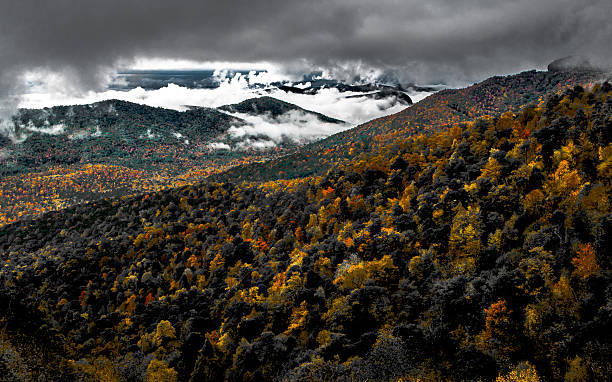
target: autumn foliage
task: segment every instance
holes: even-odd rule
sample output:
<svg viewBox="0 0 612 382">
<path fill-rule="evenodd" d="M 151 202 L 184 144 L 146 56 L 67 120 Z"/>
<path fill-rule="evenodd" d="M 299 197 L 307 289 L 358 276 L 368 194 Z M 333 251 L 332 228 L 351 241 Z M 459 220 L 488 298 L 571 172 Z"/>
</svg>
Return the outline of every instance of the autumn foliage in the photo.
<svg viewBox="0 0 612 382">
<path fill-rule="evenodd" d="M 612 340 L 607 336 L 612 318 L 610 303 L 612 228 L 610 164 L 612 160 L 612 87 L 606 83 L 587 89 L 575 87 L 507 113 L 450 124 L 449 129 L 409 137 L 378 147 L 346 162 L 340 162 L 320 176 L 260 183 L 204 182 L 119 198 L 106 198 L 33 217 L 23 217 L 0 229 L 0 316 L 6 329 L 4 359 L 23 359 L 31 374 L 12 368 L 13 375 L 43 374 L 57 380 L 163 380 L 167 381 L 350 380 L 538 381 L 605 380 L 612 372 Z M 46 349 L 28 361 L 18 349 Z M 444 106 L 473 114 L 458 101 Z"/>
</svg>

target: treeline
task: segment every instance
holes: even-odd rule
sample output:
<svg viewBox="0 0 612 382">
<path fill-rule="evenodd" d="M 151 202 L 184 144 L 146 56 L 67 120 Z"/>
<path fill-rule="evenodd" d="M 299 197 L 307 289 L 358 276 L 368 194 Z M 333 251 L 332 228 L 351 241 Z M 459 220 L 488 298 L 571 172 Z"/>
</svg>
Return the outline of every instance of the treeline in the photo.
<svg viewBox="0 0 612 382">
<path fill-rule="evenodd" d="M 611 264 L 612 232 L 612 86 L 606 82 L 586 92 L 581 86 L 553 96 L 541 106 L 482 118 L 433 134 L 421 134 L 361 156 L 318 177 L 258 184 L 207 183 L 122 199 L 109 199 L 16 222 L 0 230 L 0 313 L 5 329 L 0 339 L 0 370 L 11 379 L 45 377 L 68 380 L 177 381 L 333 380 L 570 381 L 605 380 L 612 374 L 612 339 L 607 333 L 612 324 Z M 18 351 L 25 348 L 33 356 L 28 358 Z"/>
</svg>

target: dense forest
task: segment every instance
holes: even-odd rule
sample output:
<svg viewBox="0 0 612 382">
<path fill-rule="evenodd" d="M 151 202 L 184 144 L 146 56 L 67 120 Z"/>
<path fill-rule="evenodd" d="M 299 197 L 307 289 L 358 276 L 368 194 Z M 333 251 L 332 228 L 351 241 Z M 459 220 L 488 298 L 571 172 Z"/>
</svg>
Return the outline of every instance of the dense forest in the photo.
<svg viewBox="0 0 612 382">
<path fill-rule="evenodd" d="M 195 167 L 202 167 L 206 161 L 216 162 L 221 168 L 226 162 L 248 155 L 247 150 L 217 152 L 208 145 L 217 140 L 224 142 L 228 139 L 225 134 L 230 127 L 245 125 L 245 121 L 212 108 L 195 107 L 182 112 L 116 100 L 109 100 L 87 105 L 59 106 L 42 109 L 21 109 L 14 118 L 15 136 L 19 140 L 13 144 L 5 143 L 6 148 L 5 155 L 0 160 L 3 165 L 0 171 L 0 175 L 22 174 L 55 166 L 65 166 L 85 164 L 111 164 L 133 169 L 144 169 L 154 172 L 164 172 L 177 175 Z"/>
<path fill-rule="evenodd" d="M 4 136 L 0 137 L 0 149 L 7 149 L 0 158 L 0 175 L 20 174 L 56 165 L 65 166 L 84 163 L 120 165 L 127 168 L 169 172 L 176 175 L 201 165 L 207 160 L 217 161 L 220 167 L 232 158 L 243 157 L 253 150 L 250 146 L 235 145 L 240 139 L 227 134 L 228 129 L 248 124 L 243 119 L 227 114 L 228 112 L 268 116 L 273 119 L 281 117 L 293 110 L 306 118 L 310 117 L 323 123 L 341 124 L 345 122 L 267 96 L 247 100 L 238 104 L 222 106 L 218 108 L 192 107 L 182 112 L 117 100 L 109 100 L 87 105 L 57 106 L 43 109 L 20 109 L 14 119 L 16 144 Z M 267 155 L 272 158 L 281 150 L 288 153 L 294 151 L 296 143 L 288 139 Z M 214 142 L 226 144 L 228 148 L 219 152 L 209 145 Z"/>
<path fill-rule="evenodd" d="M 605 380 L 612 374 L 612 273 L 610 251 L 612 247 L 612 86 L 606 83 L 588 88 L 574 87 L 533 106 L 511 109 L 494 117 L 483 116 L 431 133 L 418 133 L 356 156 L 319 176 L 262 183 L 204 183 L 130 197 L 106 199 L 20 220 L 0 229 L 0 374 L 13 381 L 25 379 L 134 381 L 300 380 L 479 381 L 572 381 Z"/>
</svg>

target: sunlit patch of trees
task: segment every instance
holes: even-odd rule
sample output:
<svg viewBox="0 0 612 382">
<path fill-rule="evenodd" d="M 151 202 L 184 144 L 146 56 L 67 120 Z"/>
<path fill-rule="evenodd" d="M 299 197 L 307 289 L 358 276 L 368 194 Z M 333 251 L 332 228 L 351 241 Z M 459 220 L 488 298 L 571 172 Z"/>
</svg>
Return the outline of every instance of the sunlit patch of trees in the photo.
<svg viewBox="0 0 612 382">
<path fill-rule="evenodd" d="M 261 155 L 246 155 L 241 158 L 224 161 L 203 161 L 186 172 L 177 174 L 172 169 L 161 166 L 154 171 L 107 164 L 87 164 L 68 166 L 56 166 L 15 175 L 3 176 L 0 188 L 0 226 L 17 221 L 20 217 L 37 215 L 45 212 L 63 209 L 75 204 L 85 203 L 109 197 L 125 196 L 153 192 L 165 189 L 198 183 L 212 174 L 224 171 L 234 166 L 264 160 Z"/>
</svg>

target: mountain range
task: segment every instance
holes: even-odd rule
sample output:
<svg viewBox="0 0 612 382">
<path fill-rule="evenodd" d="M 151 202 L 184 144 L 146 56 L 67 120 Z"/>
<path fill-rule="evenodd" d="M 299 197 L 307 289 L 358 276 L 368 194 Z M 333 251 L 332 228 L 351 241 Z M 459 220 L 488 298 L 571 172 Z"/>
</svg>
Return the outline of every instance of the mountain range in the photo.
<svg viewBox="0 0 612 382">
<path fill-rule="evenodd" d="M 300 179 L 245 183 L 207 181 L 136 195 L 101 199 L 18 220 L 0 229 L 0 312 L 5 328 L 0 334 L 0 371 L 11 380 L 117 380 L 180 381 L 469 380 L 605 380 L 611 371 L 612 341 L 603 334 L 612 323 L 611 266 L 612 86 L 606 82 L 583 87 L 572 84 L 593 79 L 578 72 L 564 78 L 528 72 L 519 76 L 493 78 L 471 88 L 435 94 L 436 102 L 425 100 L 434 110 L 410 109 L 307 146 L 311 153 L 323 144 L 314 161 L 333 165 Z M 329 150 L 330 142 L 346 143 L 356 133 L 364 139 Z M 540 78 L 551 90 L 538 93 L 531 78 Z M 433 126 L 425 123 L 441 116 L 452 117 Z M 340 151 L 349 147 L 359 151 L 340 156 Z M 493 94 L 489 103 L 474 97 Z M 284 158 L 267 162 L 277 167 Z"/>
<path fill-rule="evenodd" d="M 240 103 L 213 108 L 191 107 L 182 112 L 116 100 L 104 101 L 88 105 L 61 106 L 35 110 L 23 108 L 15 118 L 14 140 L 0 139 L 0 160 L 4 179 L 0 199 L 0 223 L 15 221 L 20 216 L 42 212 L 110 196 L 119 196 L 189 184 L 209 178 L 220 181 L 246 182 L 284 179 L 323 174 L 333 166 L 422 131 L 437 131 L 478 117 L 498 115 L 502 110 L 517 110 L 529 104 L 540 105 L 545 102 L 545 95 L 575 85 L 587 85 L 602 78 L 602 73 L 589 71 L 540 72 L 530 71 L 511 76 L 495 77 L 463 89 L 441 90 L 399 113 L 371 121 L 353 128 L 335 119 L 268 96 L 250 99 Z M 314 81 L 309 86 L 316 92 L 328 85 L 326 81 Z M 340 131 L 324 139 L 325 131 Z M 375 90 L 375 86 L 364 86 L 361 91 Z M 353 85 L 342 85 L 346 91 Z M 40 183 L 51 184 L 40 188 Z"/>
</svg>

